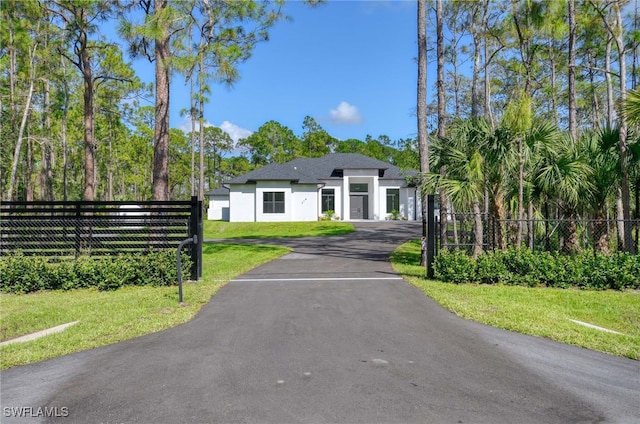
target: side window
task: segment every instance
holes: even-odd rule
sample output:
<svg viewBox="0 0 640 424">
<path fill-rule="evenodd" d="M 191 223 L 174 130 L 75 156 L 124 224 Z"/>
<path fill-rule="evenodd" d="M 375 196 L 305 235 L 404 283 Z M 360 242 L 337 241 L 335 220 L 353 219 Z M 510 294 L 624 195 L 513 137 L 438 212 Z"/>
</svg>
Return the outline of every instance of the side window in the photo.
<svg viewBox="0 0 640 424">
<path fill-rule="evenodd" d="M 263 192 L 263 213 L 267 214 L 272 213 L 285 213 L 285 199 L 284 192 Z"/>
<path fill-rule="evenodd" d="M 392 213 L 392 211 L 400 211 L 399 193 L 399 189 L 387 189 L 387 193 L 386 195 L 387 199 L 386 206 L 386 213 Z"/>
<path fill-rule="evenodd" d="M 330 210 L 335 211 L 335 189 L 322 189 L 322 201 L 321 199 L 322 207 L 322 212 L 324 213 Z"/>
</svg>

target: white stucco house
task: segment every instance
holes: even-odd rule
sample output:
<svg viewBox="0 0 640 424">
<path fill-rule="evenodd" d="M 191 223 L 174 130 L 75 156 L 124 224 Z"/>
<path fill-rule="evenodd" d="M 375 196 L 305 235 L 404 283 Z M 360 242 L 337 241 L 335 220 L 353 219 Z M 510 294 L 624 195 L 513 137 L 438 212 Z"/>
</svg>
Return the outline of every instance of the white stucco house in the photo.
<svg viewBox="0 0 640 424">
<path fill-rule="evenodd" d="M 391 164 L 356 153 L 333 153 L 319 158 L 299 158 L 283 164 L 271 164 L 227 181 L 222 188 L 210 192 L 208 218 L 227 220 L 235 222 L 315 221 L 331 210 L 340 220 L 383 220 L 392 218 L 394 210 L 401 219 L 415 220 L 420 207 L 417 188 L 409 182 L 417 171 L 403 171 Z"/>
<path fill-rule="evenodd" d="M 226 187 L 221 187 L 207 193 L 209 200 L 209 207 L 207 211 L 207 216 L 208 220 L 218 220 L 229 221 L 229 189 Z"/>
</svg>

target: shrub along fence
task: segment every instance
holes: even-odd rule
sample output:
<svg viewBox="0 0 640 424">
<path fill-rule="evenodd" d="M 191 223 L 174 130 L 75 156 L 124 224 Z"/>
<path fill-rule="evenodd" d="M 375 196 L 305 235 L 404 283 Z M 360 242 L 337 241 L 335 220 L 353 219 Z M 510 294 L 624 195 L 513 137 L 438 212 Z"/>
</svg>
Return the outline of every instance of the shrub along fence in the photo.
<svg viewBox="0 0 640 424">
<path fill-rule="evenodd" d="M 196 236 L 199 242 L 187 245 L 186 250 L 191 262 L 191 280 L 197 280 L 202 274 L 202 236 L 203 226 L 202 202 L 193 196 L 190 201 L 154 201 L 132 202 L 101 201 L 87 202 L 82 201 L 62 202 L 1 202 L 0 207 L 0 256 L 14 255 L 41 256 L 64 259 L 78 258 L 83 256 L 98 257 L 121 255 L 134 255 L 171 250 L 175 251 L 182 240 Z"/>
<path fill-rule="evenodd" d="M 546 287 L 567 288 L 572 287 L 595 290 L 613 289 L 617 290 L 632 289 L 640 289 L 640 256 L 626 253 L 618 253 L 606 255 L 594 255 L 590 253 L 574 255 L 564 255 L 559 253 L 535 252 L 528 249 L 508 249 L 487 252 L 476 259 L 458 250 L 443 252 L 437 257 L 434 264 L 434 277 L 445 282 L 460 283 L 503 284 L 533 287 L 542 286 Z"/>
</svg>

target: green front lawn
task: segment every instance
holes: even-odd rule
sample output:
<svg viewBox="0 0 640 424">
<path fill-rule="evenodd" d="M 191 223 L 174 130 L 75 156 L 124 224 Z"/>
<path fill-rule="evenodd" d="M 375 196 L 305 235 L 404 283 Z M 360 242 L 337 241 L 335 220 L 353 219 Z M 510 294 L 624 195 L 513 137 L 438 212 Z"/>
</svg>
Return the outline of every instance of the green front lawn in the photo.
<svg viewBox="0 0 640 424">
<path fill-rule="evenodd" d="M 633 359 L 640 360 L 640 291 L 595 291 L 574 289 L 530 288 L 517 286 L 444 283 L 425 279 L 425 269 L 419 265 L 420 255 L 420 245 L 417 240 L 399 247 L 392 257 L 394 269 L 408 281 L 444 307 L 462 317 L 493 326 L 525 334 L 533 335 Z M 615 334 L 583 326 L 570 320 L 584 322 L 621 333 Z"/>
<path fill-rule="evenodd" d="M 33 341 L 8 345 L 0 347 L 0 369 L 39 361 L 112 343 L 163 330 L 188 321 L 197 313 L 226 282 L 255 267 L 287 253 L 289 249 L 281 247 L 228 244 L 205 244 L 203 250 L 203 277 L 198 283 L 184 283 L 183 288 L 183 305 L 178 304 L 178 287 L 127 286 L 113 291 L 100 291 L 93 289 L 39 292 L 25 295 L 0 294 L 0 341 L 6 340 L 73 321 L 81 322 L 61 332 Z"/>
<path fill-rule="evenodd" d="M 253 238 L 257 239 L 266 238 L 281 238 L 300 237 L 327 236 L 345 234 L 355 231 L 354 227 L 351 223 L 334 221 L 289 222 L 284 223 L 270 222 L 243 222 L 205 221 L 203 230 L 205 239 L 240 238 Z"/>
</svg>

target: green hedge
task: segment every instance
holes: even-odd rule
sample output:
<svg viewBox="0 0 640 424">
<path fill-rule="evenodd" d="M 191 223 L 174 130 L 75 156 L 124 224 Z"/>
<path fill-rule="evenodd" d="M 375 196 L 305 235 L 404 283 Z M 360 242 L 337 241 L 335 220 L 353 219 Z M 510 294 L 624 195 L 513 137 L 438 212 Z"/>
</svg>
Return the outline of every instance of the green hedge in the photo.
<svg viewBox="0 0 640 424">
<path fill-rule="evenodd" d="M 586 254 L 570 256 L 545 252 L 533 252 L 528 249 L 511 249 L 504 251 L 493 251 L 480 255 L 476 260 L 460 251 L 441 251 L 434 261 L 434 274 L 437 279 L 447 282 L 459 283 L 470 282 L 489 284 L 499 283 L 534 287 L 539 286 L 565 288 L 574 287 L 597 290 L 612 289 L 620 290 L 627 289 L 640 289 L 640 256 L 627 254 L 602 255 Z"/>
<path fill-rule="evenodd" d="M 0 257 L 0 290 L 9 293 L 27 293 L 42 290 L 66 290 L 80 288 L 96 287 L 101 290 L 112 290 L 127 285 L 169 286 L 177 283 L 176 252 L 164 251 L 146 254 L 141 253 L 95 258 L 84 256 L 71 260 L 58 260 L 35 256 L 25 256 L 20 253 Z M 183 253 L 182 258 L 183 279 L 188 279 L 191 262 L 189 257 Z"/>
</svg>

